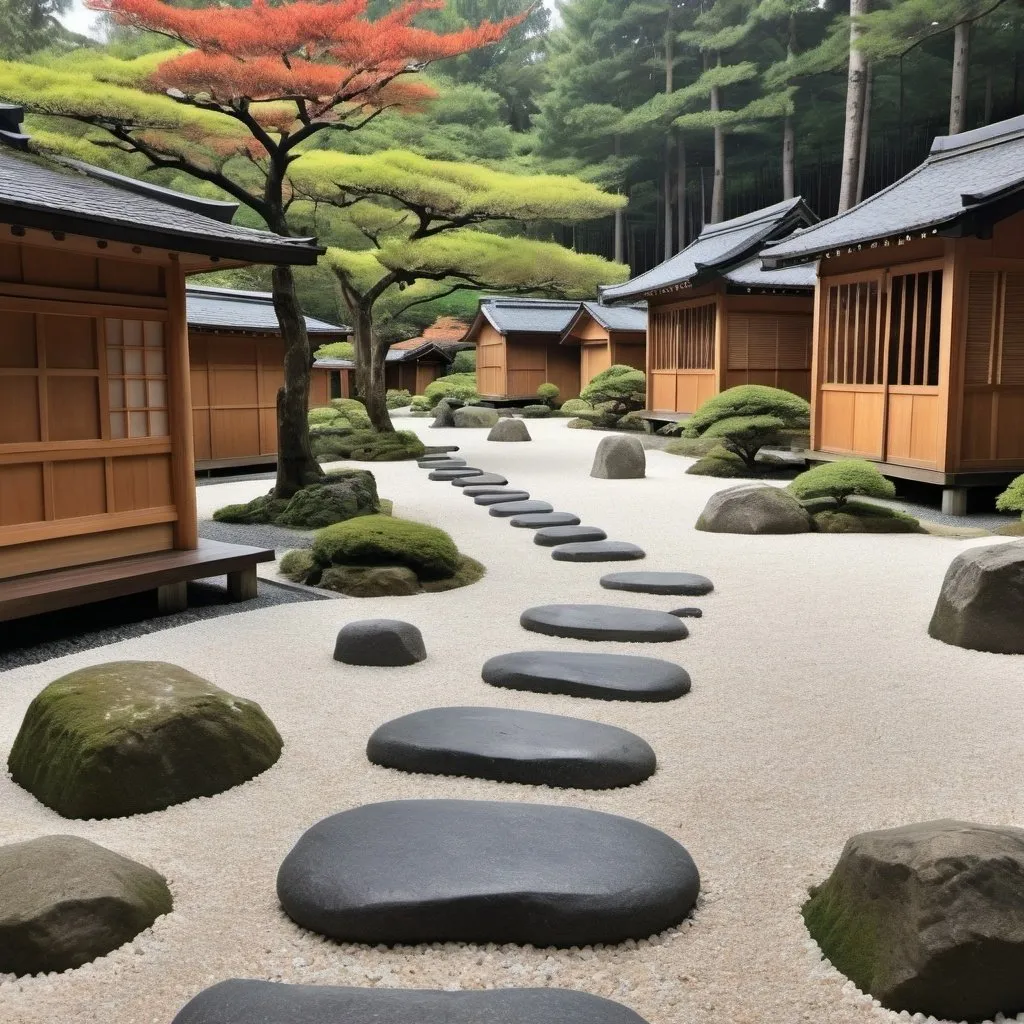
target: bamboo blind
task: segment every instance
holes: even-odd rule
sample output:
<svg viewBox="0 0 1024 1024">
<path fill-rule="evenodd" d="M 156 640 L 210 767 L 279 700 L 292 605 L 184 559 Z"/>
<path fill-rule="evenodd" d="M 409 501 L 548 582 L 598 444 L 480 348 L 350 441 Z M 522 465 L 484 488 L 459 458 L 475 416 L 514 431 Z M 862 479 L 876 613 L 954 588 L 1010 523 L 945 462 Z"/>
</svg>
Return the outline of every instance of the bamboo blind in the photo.
<svg viewBox="0 0 1024 1024">
<path fill-rule="evenodd" d="M 652 312 L 650 318 L 650 341 L 652 348 L 652 370 L 693 369 L 714 369 L 715 328 L 716 305 L 713 300 L 709 303 L 678 309 Z"/>
<path fill-rule="evenodd" d="M 811 332 L 811 318 L 805 314 L 733 314 L 728 317 L 728 370 L 807 370 L 810 366 Z"/>
<path fill-rule="evenodd" d="M 1024 385 L 1024 272 L 973 271 L 969 276 L 966 335 L 965 340 L 965 384 L 970 385 Z"/>
<path fill-rule="evenodd" d="M 874 385 L 883 383 L 884 328 L 885 300 L 880 293 L 878 280 L 860 280 L 847 283 L 835 284 L 828 288 L 825 313 L 825 382 L 837 384 Z"/>
<path fill-rule="evenodd" d="M 889 363 L 888 384 L 900 386 L 937 386 L 939 378 L 939 355 L 942 291 L 942 271 L 935 270 L 892 276 L 890 288 L 889 336 Z"/>
</svg>

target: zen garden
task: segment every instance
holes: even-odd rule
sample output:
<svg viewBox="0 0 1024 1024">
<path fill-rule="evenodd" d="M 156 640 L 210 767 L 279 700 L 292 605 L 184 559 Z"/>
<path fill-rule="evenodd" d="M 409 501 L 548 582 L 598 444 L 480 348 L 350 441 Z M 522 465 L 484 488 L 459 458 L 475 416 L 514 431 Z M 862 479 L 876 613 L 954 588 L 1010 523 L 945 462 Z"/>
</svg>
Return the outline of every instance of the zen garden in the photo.
<svg viewBox="0 0 1024 1024">
<path fill-rule="evenodd" d="M 856 1024 L 1024 1022 L 1024 788 L 1006 779 L 1024 744 L 1024 1 L 996 0 L 0 0 L 0 1023 L 12 1024 Z"/>
</svg>

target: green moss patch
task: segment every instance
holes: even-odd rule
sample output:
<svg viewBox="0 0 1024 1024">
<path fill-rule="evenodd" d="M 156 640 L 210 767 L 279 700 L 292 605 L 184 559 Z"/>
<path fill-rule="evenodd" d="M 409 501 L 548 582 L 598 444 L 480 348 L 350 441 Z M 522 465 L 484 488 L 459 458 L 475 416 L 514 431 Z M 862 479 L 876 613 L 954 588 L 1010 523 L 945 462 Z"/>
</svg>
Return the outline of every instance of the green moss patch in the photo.
<svg viewBox="0 0 1024 1024">
<path fill-rule="evenodd" d="M 313 553 L 316 560 L 325 567 L 332 564 L 365 565 L 404 565 L 414 570 L 420 579 L 443 579 L 453 575 L 458 567 L 459 551 L 447 533 L 435 527 L 399 518 L 376 515 L 334 525 L 319 532 L 314 540 Z"/>
<path fill-rule="evenodd" d="M 841 506 L 811 512 L 815 530 L 824 533 L 922 533 L 926 532 L 916 518 L 900 510 L 858 501 L 847 501 Z"/>
<path fill-rule="evenodd" d="M 447 591 L 470 585 L 482 579 L 486 572 L 486 567 L 478 561 L 468 556 L 460 554 L 458 565 L 454 574 L 450 577 L 438 580 L 425 580 L 421 582 L 423 591 L 433 593 Z"/>
<path fill-rule="evenodd" d="M 414 433 L 408 431 L 386 432 L 382 433 L 369 429 L 336 432 L 328 429 L 311 435 L 311 443 L 314 456 L 321 462 L 340 461 L 402 461 L 420 457 L 426 451 L 422 442 Z"/>
</svg>

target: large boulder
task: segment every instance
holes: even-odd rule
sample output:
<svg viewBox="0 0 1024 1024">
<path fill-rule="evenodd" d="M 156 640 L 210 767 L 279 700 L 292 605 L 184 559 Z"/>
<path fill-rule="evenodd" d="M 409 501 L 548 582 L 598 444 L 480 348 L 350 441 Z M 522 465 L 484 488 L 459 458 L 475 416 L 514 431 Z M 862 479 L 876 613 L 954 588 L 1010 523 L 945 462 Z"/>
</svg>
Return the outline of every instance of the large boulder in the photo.
<svg viewBox="0 0 1024 1024">
<path fill-rule="evenodd" d="M 28 709 L 7 761 L 13 780 L 61 815 L 71 818 L 111 818 L 158 810 L 200 796 L 212 796 L 258 775 L 276 762 L 282 750 L 282 738 L 257 703 L 233 695 L 182 668 L 162 662 L 128 661 L 95 665 L 59 678 L 38 694 Z"/>
<path fill-rule="evenodd" d="M 123 945 L 172 909 L 172 898 L 164 878 L 155 871 L 77 836 L 48 836 L 0 847 L 0 972 L 21 975 L 64 971 L 76 968 Z"/>
<path fill-rule="evenodd" d="M 521 419 L 511 418 L 501 418 L 490 431 L 487 437 L 487 441 L 506 442 L 524 442 L 532 440 L 531 436 L 526 425 Z"/>
<path fill-rule="evenodd" d="M 465 406 L 454 411 L 453 416 L 455 427 L 464 428 L 493 428 L 499 421 L 499 416 L 495 410 L 476 406 Z"/>
<path fill-rule="evenodd" d="M 461 407 L 463 403 L 459 400 L 455 399 L 441 399 L 434 408 L 435 419 L 431 425 L 433 427 L 455 427 L 455 422 L 453 416 L 454 410 Z"/>
<path fill-rule="evenodd" d="M 1011 1017 L 1024 1009 L 1024 830 L 941 820 L 856 835 L 848 841 L 830 878 L 813 892 L 803 911 L 810 932 L 831 964 L 889 1009 L 957 1021 L 990 1019 L 1001 1013 Z"/>
<path fill-rule="evenodd" d="M 950 644 L 970 649 L 1007 654 L 1024 654 L 1024 543 L 1016 542 L 970 549 L 958 555 L 947 570 L 929 627 L 929 635 Z"/>
<path fill-rule="evenodd" d="M 637 437 L 610 435 L 601 440 L 596 451 L 590 477 L 609 479 L 626 479 L 641 478 L 645 476 L 646 462 L 644 448 Z"/>
<path fill-rule="evenodd" d="M 799 501 L 783 489 L 752 483 L 727 488 L 712 495 L 696 522 L 696 529 L 708 532 L 742 534 L 791 534 L 810 532 L 812 519 Z"/>
<path fill-rule="evenodd" d="M 358 516 L 376 514 L 379 510 L 379 500 L 374 475 L 367 470 L 350 470 L 332 474 L 325 484 L 309 486 L 300 490 L 293 496 L 284 510 L 276 519 L 276 524 L 304 529 L 317 529 Z"/>
<path fill-rule="evenodd" d="M 413 570 L 404 566 L 359 566 L 337 565 L 325 569 L 317 585 L 322 588 L 354 597 L 407 596 L 421 593 L 421 588 L 418 578 Z"/>
</svg>

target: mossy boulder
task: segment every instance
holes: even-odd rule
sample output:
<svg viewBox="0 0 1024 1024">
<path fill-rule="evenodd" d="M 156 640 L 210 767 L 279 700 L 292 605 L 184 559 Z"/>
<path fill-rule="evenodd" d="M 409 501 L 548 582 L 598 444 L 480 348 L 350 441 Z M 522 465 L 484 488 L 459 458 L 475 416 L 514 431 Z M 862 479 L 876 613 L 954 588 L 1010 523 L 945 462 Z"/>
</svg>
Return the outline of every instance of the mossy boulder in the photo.
<svg viewBox="0 0 1024 1024">
<path fill-rule="evenodd" d="M 752 471 L 746 464 L 743 459 L 719 445 L 715 447 L 705 456 L 686 469 L 686 474 L 725 478 L 749 478 L 757 475 L 756 471 Z"/>
<path fill-rule="evenodd" d="M 546 405 L 529 405 L 522 408 L 520 411 L 521 416 L 525 418 L 546 418 L 552 415 L 552 409 Z"/>
<path fill-rule="evenodd" d="M 753 483 L 746 483 L 719 491 L 709 499 L 696 524 L 696 530 L 718 533 L 770 535 L 805 533 L 811 530 L 811 519 L 808 513 L 794 497 L 781 488 Z"/>
<path fill-rule="evenodd" d="M 375 479 L 368 470 L 340 470 L 324 476 L 321 482 L 302 488 L 288 500 L 275 498 L 273 490 L 245 504 L 228 505 L 214 512 L 213 518 L 220 522 L 243 524 L 267 524 L 299 529 L 317 529 L 355 517 L 377 514 L 380 508 Z"/>
<path fill-rule="evenodd" d="M 478 392 L 475 373 L 457 373 L 437 378 L 424 388 L 424 396 L 432 409 L 444 398 L 456 399 L 465 403 L 477 401 L 480 397 Z"/>
<path fill-rule="evenodd" d="M 456 571 L 452 576 L 436 580 L 422 580 L 421 585 L 424 592 L 434 593 L 447 591 L 470 585 L 482 579 L 486 572 L 485 566 L 477 560 L 465 555 L 460 554 Z"/>
<path fill-rule="evenodd" d="M 865 502 L 847 501 L 841 506 L 811 512 L 815 531 L 823 533 L 926 533 L 916 518 L 899 510 Z"/>
<path fill-rule="evenodd" d="M 106 954 L 128 942 L 172 909 L 172 898 L 165 879 L 154 870 L 80 837 L 52 835 L 0 847 L 0 974 L 30 975 L 71 970 Z"/>
<path fill-rule="evenodd" d="M 312 551 L 317 562 L 325 568 L 332 565 L 403 565 L 413 570 L 421 580 L 444 579 L 454 575 L 459 565 L 459 551 L 447 533 L 435 527 L 395 517 L 376 515 L 337 524 L 320 531 L 314 541 Z"/>
<path fill-rule="evenodd" d="M 727 451 L 722 447 L 719 439 L 702 437 L 692 438 L 679 436 L 670 441 L 662 450 L 668 454 L 699 459 L 707 456 L 716 451 Z M 681 427 L 681 424 L 670 424 L 669 426 Z M 731 453 L 726 453 L 733 458 L 738 460 L 738 456 L 732 456 Z M 661 429 L 657 433 L 662 434 Z"/>
<path fill-rule="evenodd" d="M 455 427 L 462 428 L 491 428 L 499 421 L 498 413 L 493 409 L 474 406 L 465 406 L 454 410 L 453 419 Z M 551 412 L 545 406 L 545 414 Z"/>
<path fill-rule="evenodd" d="M 359 429 L 336 434 L 332 431 L 325 431 L 311 436 L 311 443 L 314 456 L 322 462 L 346 460 L 351 461 L 402 461 L 419 457 L 426 451 L 422 442 L 414 433 L 407 431 L 378 432 L 371 429 Z"/>
<path fill-rule="evenodd" d="M 317 585 L 322 588 L 355 597 L 404 596 L 420 593 L 421 587 L 416 572 L 405 566 L 368 566 L 332 565 L 324 570 Z"/>
<path fill-rule="evenodd" d="M 257 776 L 276 762 L 282 750 L 282 738 L 257 703 L 233 695 L 178 666 L 162 662 L 126 661 L 95 665 L 64 676 L 50 684 L 31 701 L 7 762 L 13 780 L 50 808 L 69 818 L 110 818 L 154 811 L 198 797 L 214 795 Z"/>
<path fill-rule="evenodd" d="M 579 417 L 569 421 L 566 425 L 567 428 L 574 429 L 594 429 L 594 424 L 588 419 Z"/>
<path fill-rule="evenodd" d="M 282 556 L 278 566 L 278 573 L 286 579 L 298 583 L 305 583 L 316 565 L 312 552 L 308 549 L 296 549 L 288 552 Z"/>
</svg>

